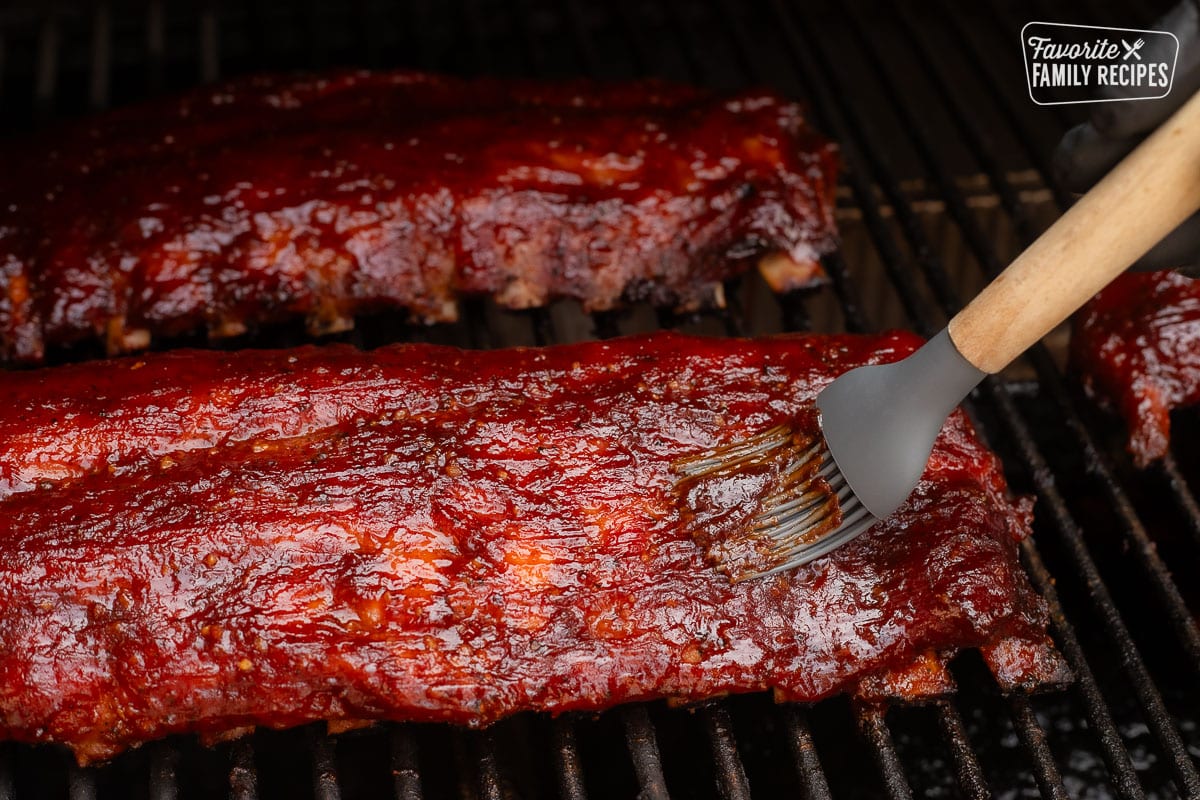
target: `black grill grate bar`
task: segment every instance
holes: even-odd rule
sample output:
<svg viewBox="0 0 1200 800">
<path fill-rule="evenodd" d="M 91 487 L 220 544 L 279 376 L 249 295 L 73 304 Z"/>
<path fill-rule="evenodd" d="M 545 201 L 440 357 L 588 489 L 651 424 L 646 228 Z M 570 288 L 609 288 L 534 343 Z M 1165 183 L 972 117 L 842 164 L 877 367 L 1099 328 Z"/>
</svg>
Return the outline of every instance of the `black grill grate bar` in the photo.
<svg viewBox="0 0 1200 800">
<path fill-rule="evenodd" d="M 943 699 L 934 702 L 938 726 L 949 745 L 955 768 L 956 779 L 964 797 L 974 800 L 989 800 L 993 795 L 987 783 L 977 756 L 967 734 L 966 728 L 960 715 L 951 700 Z"/>
<path fill-rule="evenodd" d="M 504 800 L 505 796 L 496 745 L 494 729 L 489 728 L 475 733 L 472 737 L 474 745 L 475 761 L 478 772 L 478 783 L 479 797 L 483 800 Z"/>
<path fill-rule="evenodd" d="M 588 35 L 584 13 L 577 0 L 565 0 L 564 5 L 566 19 L 574 41 L 578 46 L 577 57 L 587 73 L 594 76 L 598 75 L 601 70 L 601 60 L 598 55 L 592 37 Z"/>
<path fill-rule="evenodd" d="M 727 334 L 732 337 L 738 337 L 745 336 L 747 330 L 743 310 L 740 302 L 740 292 L 736 281 L 730 281 L 723 287 L 724 305 L 720 308 L 719 313 Z"/>
<path fill-rule="evenodd" d="M 628 0 L 613 3 L 613 10 L 622 40 L 628 44 L 633 68 L 637 74 L 653 73 L 652 59 L 657 50 L 647 31 L 647 26 L 635 13 Z"/>
<path fill-rule="evenodd" d="M 423 796 L 422 782 L 418 765 L 418 746 L 416 738 L 408 727 L 402 724 L 389 726 L 389 760 L 393 781 L 393 792 L 395 800 L 422 800 Z"/>
<path fill-rule="evenodd" d="M 528 310 L 533 339 L 536 345 L 542 346 L 559 342 L 559 336 L 552 316 L 548 309 L 541 307 Z"/>
<path fill-rule="evenodd" d="M 1016 730 L 1027 751 L 1033 755 L 1034 776 L 1043 797 L 1055 800 L 1068 800 L 1069 796 L 1064 786 L 1044 732 L 1032 708 L 1029 698 L 1020 694 L 1015 694 L 1009 697 L 1009 703 L 1016 726 Z"/>
<path fill-rule="evenodd" d="M 1085 577 L 1091 590 L 1089 595 L 1123 657 L 1123 662 L 1154 731 L 1165 751 L 1171 756 L 1176 773 L 1189 791 L 1196 791 L 1200 785 L 1195 783 L 1196 771 L 1158 691 L 1148 672 L 1083 540 L 1081 532 L 1071 517 L 1027 426 L 1013 405 L 1004 403 L 1003 398 L 1008 398 L 1007 389 L 998 381 L 990 380 L 984 383 L 991 397 L 1001 405 L 1001 413 L 1007 424 L 1026 438 L 1021 443 L 1035 485 L 1054 510 L 1056 521 L 1080 572 Z M 918 221 L 884 166 L 876 158 L 873 164 L 883 189 L 896 205 L 897 215 L 916 251 L 923 254 L 921 262 L 926 274 L 945 302 L 949 314 L 957 307 L 957 301 L 944 270 L 926 241 Z M 954 186 L 943 184 L 941 189 L 951 207 L 965 204 Z M 935 172 L 943 167 L 927 146 L 923 155 Z M 920 139 L 919 131 L 909 117 L 908 128 L 914 139 Z M 865 57 L 873 61 L 877 72 L 883 67 L 869 50 Z M 837 81 L 825 58 L 824 71 Z M 848 116 L 853 117 L 853 109 L 844 104 Z M 1063 408 L 1069 417 L 1071 410 L 1069 403 Z M 1057 375 L 1056 371 L 1050 371 L 1050 383 Z M 856 131 L 865 131 L 861 124 L 856 124 Z"/>
<path fill-rule="evenodd" d="M 246 735 L 232 744 L 230 748 L 230 766 L 228 776 L 230 800 L 258 800 L 258 782 L 257 769 L 254 750 L 250 735 Z"/>
<path fill-rule="evenodd" d="M 199 77 L 202 82 L 207 83 L 215 81 L 220 75 L 220 60 L 219 17 L 217 11 L 216 0 L 210 0 L 201 9 L 198 29 L 199 33 L 198 45 L 199 51 Z"/>
<path fill-rule="evenodd" d="M 319 725 L 309 729 L 309 746 L 312 764 L 312 781 L 314 796 L 317 800 L 340 800 L 341 796 L 335 756 L 335 742 Z"/>
<path fill-rule="evenodd" d="M 60 34 L 57 14 L 52 7 L 42 19 L 37 38 L 37 56 L 34 81 L 34 110 L 36 115 L 43 118 L 51 112 L 56 94 L 58 78 L 58 62 Z"/>
<path fill-rule="evenodd" d="M 0 745 L 0 800 L 14 800 L 15 796 L 13 774 L 13 764 L 12 749 L 11 745 L 5 744 Z"/>
<path fill-rule="evenodd" d="M 837 296 L 844 318 L 844 326 L 847 331 L 853 333 L 862 333 L 869 330 L 856 283 L 850 279 L 848 268 L 840 252 L 835 252 L 823 257 L 822 263 L 826 273 L 830 278 L 834 292 Z M 799 303 L 797 293 L 792 293 L 780 299 L 783 306 L 785 324 L 788 324 L 792 314 L 796 313 L 791 307 L 797 308 L 799 312 L 805 313 L 803 305 Z"/>
<path fill-rule="evenodd" d="M 471 51 L 475 60 L 475 66 L 483 73 L 494 73 L 493 61 L 490 55 L 484 24 L 482 11 L 477 0 L 464 0 L 461 9 L 461 23 L 467 34 L 467 38 L 471 43 Z"/>
<path fill-rule="evenodd" d="M 1200 546 L 1200 506 L 1180 470 L 1172 454 L 1168 453 L 1157 466 L 1161 476 L 1168 486 L 1180 510 L 1187 518 L 1189 532 L 1196 544 Z"/>
<path fill-rule="evenodd" d="M 1132 550 L 1151 581 L 1193 666 L 1200 671 L 1200 631 L 1168 569 L 1157 553 L 1134 508 L 1115 476 L 1106 456 L 1096 444 L 1096 438 L 1084 423 L 1066 389 L 1061 375 L 1044 347 L 1036 346 L 1030 350 L 1030 359 L 1038 373 L 1040 382 L 1063 412 L 1067 425 L 1085 452 L 1087 462 L 1124 525 Z M 920 155 L 933 174 L 947 204 L 947 210 L 958 225 L 971 250 L 988 275 L 998 274 L 1004 267 L 988 237 L 979 226 L 943 161 L 937 155 L 920 123 L 894 93 L 900 90 L 866 37 L 856 16 L 851 14 L 851 26 L 864 46 L 866 59 L 873 67 Z M 956 312 L 961 304 L 939 264 L 934 268 L 927 267 L 932 283 L 947 314 Z M 976 157 L 988 148 L 973 135 L 973 129 L 969 126 L 962 128 L 964 139 Z M 909 223 L 917 237 L 925 236 L 910 209 L 901 209 L 898 204 L 897 212 L 909 211 Z M 1020 215 L 1019 208 L 1007 205 L 1005 193 L 1000 193 L 1001 204 L 1015 221 Z M 951 109 L 958 105 L 954 96 L 945 96 L 945 104 Z M 999 185 L 1007 184 L 1004 176 L 990 176 Z"/>
<path fill-rule="evenodd" d="M 670 796 L 667 788 L 655 732 L 653 724 L 644 705 L 637 704 L 620 708 L 619 712 L 624 729 L 627 745 L 641 790 L 639 797 L 645 800 L 668 800 Z"/>
<path fill-rule="evenodd" d="M 89 95 L 89 103 L 92 109 L 102 109 L 108 107 L 110 96 L 110 72 L 112 60 L 111 39 L 112 20 L 110 6 L 106 1 L 97 4 L 93 10 L 91 28 L 92 32 Z"/>
<path fill-rule="evenodd" d="M 553 719 L 551 723 L 551 737 L 554 754 L 559 793 L 564 800 L 586 800 L 587 796 L 581 761 L 575 734 L 575 726 L 570 717 L 564 715 Z"/>
<path fill-rule="evenodd" d="M 799 31 L 777 1 L 775 9 L 783 31 L 790 45 L 790 49 L 799 68 L 811 74 L 812 68 L 806 61 L 807 53 L 805 40 L 800 36 Z M 1030 464 L 1030 457 L 1035 456 L 1042 469 L 1030 468 L 1035 477 L 1040 477 L 1039 490 L 1054 492 L 1056 498 L 1061 501 L 1045 466 L 1035 448 L 1023 423 L 1017 420 L 1015 408 L 1008 406 L 1003 409 L 1007 414 L 1010 424 L 1017 424 L 1026 437 L 1026 464 Z M 884 264 L 903 301 L 906 294 L 911 294 L 911 290 L 906 291 L 908 277 L 902 273 L 897 272 L 896 263 L 885 257 Z M 830 105 L 825 94 L 827 87 L 810 79 L 805 82 L 818 88 L 809 95 L 815 106 L 826 106 Z M 885 169 L 878 161 L 874 151 L 868 148 L 866 152 L 872 157 L 872 169 L 884 184 L 888 176 Z M 875 241 L 886 241 L 891 238 L 890 233 L 879 224 L 867 225 Z M 837 136 L 845 143 L 851 142 L 846 125 L 836 124 L 833 129 Z M 1002 397 L 1007 400 L 1007 393 L 994 381 L 988 381 L 985 385 L 991 388 L 993 397 Z M 898 213 L 910 210 L 902 196 L 898 196 L 900 202 L 897 208 Z M 927 247 L 922 251 L 921 242 L 916 248 L 918 252 L 922 252 L 932 257 L 932 251 Z M 831 122 L 840 121 L 840 116 L 825 114 L 826 119 Z M 1103 718 L 1108 716 L 1102 702 L 1098 709 Z M 896 251 L 893 243 L 880 251 L 885 253 L 889 250 Z M 1064 617 L 1058 617 L 1067 630 L 1071 629 Z M 844 112 L 849 116 L 854 112 L 844 103 Z M 852 118 L 857 130 L 862 130 L 861 122 Z M 870 217 L 864 208 L 864 219 L 870 222 Z M 1128 754 L 1122 750 L 1124 760 L 1128 760 Z M 1080 664 L 1086 668 L 1086 664 L 1080 659 Z M 869 202 L 873 202 L 873 198 L 868 195 Z M 908 311 L 913 315 L 913 308 Z M 1081 655 L 1076 648 L 1076 655 Z M 1098 696 L 1098 691 L 1091 696 Z"/>
<path fill-rule="evenodd" d="M 68 795 L 71 800 L 95 800 L 97 796 L 96 777 L 95 772 L 92 768 L 82 767 L 72 762 L 69 768 L 68 781 Z"/>
<path fill-rule="evenodd" d="M 150 800 L 176 800 L 179 795 L 179 790 L 177 776 L 177 769 L 180 758 L 180 753 L 174 742 L 168 740 L 154 746 L 151 755 L 149 773 L 149 794 Z"/>
<path fill-rule="evenodd" d="M 308 66 L 315 69 L 325 68 L 329 63 L 329 36 L 325 29 L 321 10 L 322 4 L 316 0 L 307 0 L 303 5 L 303 16 L 304 34 L 308 41 L 308 51 L 309 55 Z"/>
<path fill-rule="evenodd" d="M 478 788 L 478 760 L 470 739 L 471 731 L 456 727 L 451 734 L 451 754 L 455 768 L 452 770 L 455 780 L 455 789 L 460 800 L 469 800 L 479 797 Z"/>
<path fill-rule="evenodd" d="M 5 83 L 5 76 L 7 61 L 8 46 L 4 26 L 0 24 L 0 110 L 4 107 L 4 100 L 3 87 Z"/>
<path fill-rule="evenodd" d="M 605 311 L 603 312 L 596 312 L 590 315 L 593 322 L 593 327 L 595 335 L 600 339 L 609 339 L 617 337 L 621 334 L 618 324 L 618 316 L 617 312 Z"/>
<path fill-rule="evenodd" d="M 885 709 L 873 704 L 855 704 L 855 719 L 860 732 L 871 745 L 873 756 L 882 778 L 887 796 L 893 800 L 910 800 L 913 796 L 901 761 L 885 719 Z"/>
<path fill-rule="evenodd" d="M 748 800 L 751 796 L 749 781 L 738 752 L 736 741 L 728 711 L 724 703 L 716 702 L 705 706 L 698 712 L 708 735 L 717 776 L 718 789 L 723 800 Z"/>
<path fill-rule="evenodd" d="M 831 793 L 809 725 L 806 711 L 801 706 L 789 705 L 781 708 L 789 744 L 796 762 L 804 797 L 808 800 L 831 800 Z"/>
</svg>

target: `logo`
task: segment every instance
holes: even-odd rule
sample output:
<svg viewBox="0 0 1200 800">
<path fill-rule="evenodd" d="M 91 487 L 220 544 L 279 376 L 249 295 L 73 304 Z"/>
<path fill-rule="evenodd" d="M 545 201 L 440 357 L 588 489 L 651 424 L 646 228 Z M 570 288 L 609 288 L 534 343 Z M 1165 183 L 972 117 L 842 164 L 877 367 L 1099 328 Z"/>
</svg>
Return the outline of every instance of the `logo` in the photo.
<svg viewBox="0 0 1200 800">
<path fill-rule="evenodd" d="M 1024 61 L 1030 97 L 1037 105 L 1049 105 L 1155 99 L 1165 97 L 1171 91 L 1179 46 L 1178 39 L 1171 32 L 1039 22 L 1030 22 L 1024 26 L 1021 33 Z"/>
</svg>

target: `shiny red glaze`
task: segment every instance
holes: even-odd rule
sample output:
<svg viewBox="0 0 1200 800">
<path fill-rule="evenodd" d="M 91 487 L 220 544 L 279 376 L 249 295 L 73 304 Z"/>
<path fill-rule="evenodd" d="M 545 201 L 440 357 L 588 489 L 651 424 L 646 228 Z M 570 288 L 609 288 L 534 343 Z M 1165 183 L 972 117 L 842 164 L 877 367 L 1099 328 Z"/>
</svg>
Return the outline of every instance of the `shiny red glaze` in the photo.
<svg viewBox="0 0 1200 800">
<path fill-rule="evenodd" d="M 815 257 L 834 246 L 835 149 L 810 130 L 799 106 L 763 91 L 721 97 L 695 88 L 658 83 L 546 83 L 491 79 L 465 80 L 407 72 L 354 72 L 315 77 L 261 76 L 102 116 L 6 151 L 6 175 L 0 186 L 0 359 L 38 362 L 48 346 L 104 336 L 112 353 L 145 347 L 151 338 L 206 328 L 213 337 L 234 335 L 255 324 L 304 315 L 313 333 L 346 329 L 358 312 L 396 308 L 428 321 L 453 319 L 460 293 L 492 294 L 503 307 L 525 308 L 566 296 L 598 311 L 635 298 L 692 309 L 719 300 L 720 283 L 774 252 L 790 258 L 770 280 L 777 289 L 796 288 L 820 279 Z"/>
<path fill-rule="evenodd" d="M 1072 365 L 1080 374 L 1088 394 L 1116 409 L 1125 419 L 1130 432 L 1128 448 L 1138 466 L 1143 467 L 1169 453 L 1171 410 L 1200 402 L 1200 281 L 1168 271 L 1124 274 L 1091 300 L 1074 319 L 1071 346 Z"/>
<path fill-rule="evenodd" d="M 315 720 L 371 719 L 440 720 L 479 726 L 522 710 L 603 709 L 622 702 L 665 697 L 684 701 L 775 687 L 780 698 L 808 701 L 853 688 L 865 677 L 919 673 L 931 653 L 1016 639 L 1044 642 L 1045 612 L 1018 563 L 1016 541 L 1028 533 L 1029 505 L 1009 498 L 999 465 L 960 412 L 950 416 L 914 496 L 895 517 L 824 559 L 786 574 L 734 584 L 708 565 L 686 530 L 689 515 L 671 465 L 682 456 L 729 444 L 780 423 L 815 432 L 814 395 L 837 374 L 858 365 L 902 358 L 920 343 L 912 334 L 730 340 L 661 333 L 606 342 L 486 352 L 398 344 L 367 353 L 343 346 L 241 352 L 185 351 L 12 374 L 0 387 L 0 453 L 8 487 L 0 505 L 0 732 L 15 740 L 64 742 L 85 762 L 172 732 L 218 733 L 248 725 L 291 726 Z M 763 501 L 761 482 L 720 478 L 730 514 L 748 520 Z M 920 686 L 892 677 L 883 685 Z"/>
</svg>

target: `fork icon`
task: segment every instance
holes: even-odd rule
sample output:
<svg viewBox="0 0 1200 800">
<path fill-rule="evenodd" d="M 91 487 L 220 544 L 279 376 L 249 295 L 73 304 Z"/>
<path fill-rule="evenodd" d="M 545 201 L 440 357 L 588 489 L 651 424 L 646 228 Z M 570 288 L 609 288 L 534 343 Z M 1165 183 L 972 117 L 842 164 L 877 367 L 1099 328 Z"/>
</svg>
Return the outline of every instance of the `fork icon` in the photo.
<svg viewBox="0 0 1200 800">
<path fill-rule="evenodd" d="M 1142 58 L 1138 51 L 1143 47 L 1145 43 L 1144 39 L 1139 38 L 1131 45 L 1122 38 L 1121 42 L 1125 49 L 1123 60 L 1127 60 L 1132 56 L 1141 62 Z"/>
</svg>

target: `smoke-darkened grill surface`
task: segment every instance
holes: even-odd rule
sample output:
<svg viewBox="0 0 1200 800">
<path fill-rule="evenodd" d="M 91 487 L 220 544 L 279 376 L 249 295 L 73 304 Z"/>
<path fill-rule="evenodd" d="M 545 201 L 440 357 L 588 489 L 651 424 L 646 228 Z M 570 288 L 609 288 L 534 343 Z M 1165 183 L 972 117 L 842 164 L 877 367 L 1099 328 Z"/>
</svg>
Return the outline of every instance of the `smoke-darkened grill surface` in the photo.
<svg viewBox="0 0 1200 800">
<path fill-rule="evenodd" d="M 1032 19 L 1139 27 L 1157 14 L 1132 2 L 956 4 L 941 0 L 903 10 L 866 2 L 816 9 L 783 0 L 585 3 L 580 0 L 423 0 L 400 8 L 369 0 L 349 4 L 62 2 L 49 11 L 31 0 L 0 10 L 0 126 L 15 134 L 55 119 L 251 71 L 348 65 L 416 67 L 467 75 L 661 77 L 728 89 L 761 84 L 810 101 L 816 126 L 843 145 L 847 168 L 840 195 L 844 249 L 824 262 L 835 286 L 818 293 L 774 299 L 756 278 L 730 287 L 728 312 L 681 319 L 639 307 L 626 314 L 586 317 L 569 303 L 518 315 L 477 302 L 456 325 L 410 329 L 387 315 L 367 318 L 343 338 L 365 347 L 404 339 L 482 347 L 577 340 L 662 327 L 720 335 L 810 328 L 829 332 L 903 326 L 929 334 L 1071 201 L 1047 172 L 1048 152 L 1079 111 L 1034 108 L 1026 94 L 1017 33 Z M 1094 409 L 1060 368 L 1061 338 L 1052 337 L 1016 367 L 979 389 L 968 408 L 1004 460 L 1014 489 L 1037 494 L 1035 538 L 1022 547 L 1025 566 L 1052 609 L 1054 638 L 1076 671 L 1076 685 L 1064 694 L 1004 697 L 975 653 L 966 653 L 952 664 L 960 689 L 954 697 L 923 708 L 857 709 L 842 698 L 811 707 L 777 706 L 760 694 L 685 710 L 638 705 L 595 717 L 521 716 L 480 734 L 439 726 L 390 726 L 332 737 L 311 729 L 264 734 L 209 750 L 186 738 L 144 748 L 95 770 L 72 768 L 64 751 L 0 746 L 0 799 L 31 797 L 567 797 L 802 797 L 1175 796 L 1200 794 L 1198 573 L 1200 456 L 1187 446 L 1200 434 L 1200 419 L 1186 413 L 1174 421 L 1174 454 L 1146 472 L 1136 473 L 1124 452 L 1121 422 Z M 304 332 L 281 326 L 237 345 L 297 343 Z"/>
</svg>

